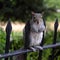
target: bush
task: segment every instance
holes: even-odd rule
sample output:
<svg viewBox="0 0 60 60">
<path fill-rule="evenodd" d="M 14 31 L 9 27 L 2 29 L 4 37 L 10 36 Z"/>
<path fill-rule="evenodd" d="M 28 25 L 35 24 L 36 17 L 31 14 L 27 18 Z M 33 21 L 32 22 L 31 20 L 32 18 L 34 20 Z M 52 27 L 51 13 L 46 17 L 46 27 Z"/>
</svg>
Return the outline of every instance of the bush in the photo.
<svg viewBox="0 0 60 60">
<path fill-rule="evenodd" d="M 6 35 L 2 28 L 0 28 L 0 53 L 4 53 L 5 48 L 5 44 L 6 36 L 5 38 Z"/>
<path fill-rule="evenodd" d="M 17 50 L 23 47 L 24 45 L 23 35 L 22 32 L 13 32 L 12 31 L 11 36 L 12 39 L 10 43 L 11 43 L 10 47 L 10 51 L 11 51 Z M 5 32 L 1 29 L 0 30 L 0 53 L 4 53 L 5 45 L 5 36 L 6 36 Z M 51 31 L 49 30 L 46 35 L 44 41 L 44 45 L 47 45 L 52 44 L 53 40 L 53 31 Z M 38 53 L 40 52 L 32 52 L 28 53 L 27 59 L 30 60 L 37 60 L 38 58 Z M 47 60 L 49 55 L 51 54 L 51 49 L 45 49 L 47 50 L 43 50 L 42 60 Z M 59 40 L 60 38 L 60 32 L 58 32 L 57 38 L 57 42 L 60 42 Z"/>
</svg>

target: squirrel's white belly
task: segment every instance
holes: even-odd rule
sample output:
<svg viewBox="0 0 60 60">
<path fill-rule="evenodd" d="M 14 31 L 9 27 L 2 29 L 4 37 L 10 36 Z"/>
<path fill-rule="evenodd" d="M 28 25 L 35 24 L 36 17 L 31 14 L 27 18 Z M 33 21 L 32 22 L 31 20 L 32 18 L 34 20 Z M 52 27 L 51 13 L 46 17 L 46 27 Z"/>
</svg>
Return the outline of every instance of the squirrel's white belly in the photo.
<svg viewBox="0 0 60 60">
<path fill-rule="evenodd" d="M 39 44 L 41 43 L 43 36 L 43 32 L 39 33 L 31 32 L 30 34 L 30 38 L 31 42 L 30 40 L 30 46 L 40 45 Z"/>
</svg>

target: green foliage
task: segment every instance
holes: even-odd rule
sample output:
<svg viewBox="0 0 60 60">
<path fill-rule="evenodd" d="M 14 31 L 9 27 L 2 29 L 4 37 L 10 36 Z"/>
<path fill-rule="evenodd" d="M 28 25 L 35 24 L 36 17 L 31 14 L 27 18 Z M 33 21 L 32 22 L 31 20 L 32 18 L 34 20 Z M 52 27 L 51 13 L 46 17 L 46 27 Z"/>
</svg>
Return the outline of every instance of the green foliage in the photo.
<svg viewBox="0 0 60 60">
<path fill-rule="evenodd" d="M 18 50 L 19 49 L 23 47 L 24 45 L 23 35 L 22 32 L 12 32 L 11 35 L 11 39 L 10 43 L 11 43 L 10 47 L 10 51 Z M 6 42 L 5 38 L 6 34 L 5 33 L 1 28 L 0 30 L 0 53 L 4 53 L 5 45 L 5 40 Z M 53 34 L 54 32 L 50 30 L 48 31 L 47 31 L 44 41 L 44 45 L 47 45 L 52 44 L 53 40 Z M 38 60 L 38 53 L 40 52 L 36 51 L 38 52 L 32 52 L 28 53 L 27 59 L 30 60 Z M 45 49 L 47 50 L 43 50 L 42 60 L 47 60 L 49 55 L 51 54 L 51 49 Z M 57 38 L 57 42 L 60 42 L 59 39 L 60 41 L 60 32 L 58 32 Z M 59 56 L 59 58 L 60 58 L 60 57 Z"/>
<path fill-rule="evenodd" d="M 6 41 L 5 37 L 5 33 L 1 27 L 0 30 L 0 53 L 3 53 L 5 49 L 5 39 Z"/>
<path fill-rule="evenodd" d="M 48 0 L 44 1 L 46 0 L 7 0 L 9 1 L 5 0 L 0 0 L 0 19 L 3 21 L 7 21 L 9 17 L 12 18 L 13 21 L 17 19 L 20 20 L 25 21 L 31 18 L 31 11 L 40 12 L 45 12 L 45 17 L 47 14 L 47 16 L 52 13 L 53 14 L 52 12 L 56 11 L 55 10 L 55 5 L 52 5 L 53 3 L 51 5 L 53 6 L 50 6 L 50 3 Z M 47 4 L 48 6 L 49 7 L 46 6 Z"/>
<path fill-rule="evenodd" d="M 11 48 L 12 50 L 16 50 L 21 48 L 21 46 L 22 48 L 24 43 L 23 42 L 22 32 L 12 32 L 11 37 L 12 35 L 12 39 L 11 43 L 12 41 Z"/>
<path fill-rule="evenodd" d="M 51 7 L 53 6 L 57 8 L 60 8 L 60 0 L 55 1 L 57 0 L 44 0 L 44 1 L 46 5 L 46 6 Z"/>
</svg>

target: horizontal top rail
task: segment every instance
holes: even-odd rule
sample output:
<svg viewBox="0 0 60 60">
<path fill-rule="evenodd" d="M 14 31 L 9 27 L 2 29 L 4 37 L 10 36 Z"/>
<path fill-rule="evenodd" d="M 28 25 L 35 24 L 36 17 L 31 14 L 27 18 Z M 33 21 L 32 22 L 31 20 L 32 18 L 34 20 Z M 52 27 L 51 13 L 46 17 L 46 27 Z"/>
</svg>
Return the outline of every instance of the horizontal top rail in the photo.
<svg viewBox="0 0 60 60">
<path fill-rule="evenodd" d="M 28 49 L 18 49 L 20 50 L 16 50 L 16 51 L 4 54 L 0 54 L 0 59 L 3 58 L 4 58 L 17 55 L 19 54 L 23 54 L 29 52 L 34 52 L 32 50 Z M 60 45 L 60 43 L 55 43 L 57 44 L 47 45 L 46 45 L 42 47 L 44 49 L 42 50 L 49 48 L 59 47 Z"/>
<path fill-rule="evenodd" d="M 57 43 L 55 44 L 43 46 L 43 49 L 52 48 L 59 47 L 60 45 L 60 43 Z"/>
</svg>

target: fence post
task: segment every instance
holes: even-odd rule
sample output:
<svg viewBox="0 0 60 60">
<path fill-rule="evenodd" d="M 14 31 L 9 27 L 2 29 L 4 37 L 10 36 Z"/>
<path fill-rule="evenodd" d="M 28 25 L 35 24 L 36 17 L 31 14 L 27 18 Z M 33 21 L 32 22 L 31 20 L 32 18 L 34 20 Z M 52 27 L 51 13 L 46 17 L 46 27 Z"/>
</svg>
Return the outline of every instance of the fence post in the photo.
<svg viewBox="0 0 60 60">
<path fill-rule="evenodd" d="M 30 27 L 31 29 L 30 25 L 30 21 L 29 20 L 26 24 L 25 29 L 26 30 L 25 32 L 25 36 L 24 40 L 25 38 L 24 45 L 24 49 L 27 49 L 30 42 L 29 38 L 30 32 Z M 19 56 L 24 56 L 19 59 L 26 60 L 27 60 L 27 53 L 25 53 Z"/>
<path fill-rule="evenodd" d="M 53 44 L 56 44 L 57 37 L 57 33 L 58 25 L 58 19 L 57 17 L 54 25 L 54 35 L 53 40 Z M 49 57 L 49 59 L 54 60 L 55 59 L 54 55 L 55 57 L 56 48 L 52 48 L 52 53 Z M 57 59 L 56 58 L 56 60 L 57 60 Z"/>
<path fill-rule="evenodd" d="M 11 24 L 10 19 L 9 20 L 6 27 L 6 42 L 5 49 L 5 53 L 9 53 L 10 43 L 10 36 L 12 28 Z M 5 58 L 5 60 L 8 60 L 8 58 Z"/>
</svg>

